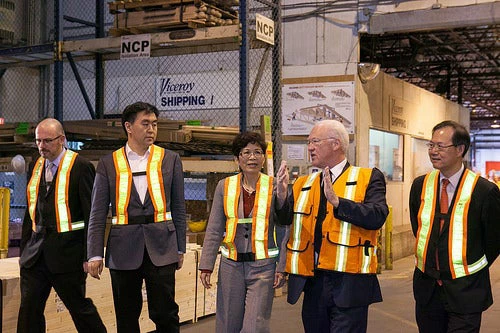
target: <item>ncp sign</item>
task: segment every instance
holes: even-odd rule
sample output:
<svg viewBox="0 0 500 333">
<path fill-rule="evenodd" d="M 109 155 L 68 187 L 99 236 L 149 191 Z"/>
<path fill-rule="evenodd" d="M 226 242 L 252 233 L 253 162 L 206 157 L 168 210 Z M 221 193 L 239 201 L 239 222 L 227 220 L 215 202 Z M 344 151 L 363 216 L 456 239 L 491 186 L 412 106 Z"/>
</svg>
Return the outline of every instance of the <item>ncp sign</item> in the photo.
<svg viewBox="0 0 500 333">
<path fill-rule="evenodd" d="M 143 34 L 141 35 L 127 35 L 121 37 L 120 52 L 120 59 L 127 59 L 148 58 L 150 57 L 151 45 L 151 41 L 150 34 Z"/>
<path fill-rule="evenodd" d="M 256 14 L 256 38 L 272 45 L 274 45 L 274 21 L 260 14 Z"/>
</svg>

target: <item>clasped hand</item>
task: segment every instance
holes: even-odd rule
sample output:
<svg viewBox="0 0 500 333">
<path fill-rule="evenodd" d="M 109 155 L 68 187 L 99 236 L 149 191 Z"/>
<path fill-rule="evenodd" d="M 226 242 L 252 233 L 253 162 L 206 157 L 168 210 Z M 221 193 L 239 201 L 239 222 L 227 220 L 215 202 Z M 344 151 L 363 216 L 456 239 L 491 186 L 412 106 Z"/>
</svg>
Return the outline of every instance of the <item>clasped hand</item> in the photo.
<svg viewBox="0 0 500 333">
<path fill-rule="evenodd" d="M 86 271 L 94 278 L 99 279 L 103 269 L 103 261 L 102 259 L 98 259 L 98 260 L 89 261 L 86 265 Z"/>
</svg>

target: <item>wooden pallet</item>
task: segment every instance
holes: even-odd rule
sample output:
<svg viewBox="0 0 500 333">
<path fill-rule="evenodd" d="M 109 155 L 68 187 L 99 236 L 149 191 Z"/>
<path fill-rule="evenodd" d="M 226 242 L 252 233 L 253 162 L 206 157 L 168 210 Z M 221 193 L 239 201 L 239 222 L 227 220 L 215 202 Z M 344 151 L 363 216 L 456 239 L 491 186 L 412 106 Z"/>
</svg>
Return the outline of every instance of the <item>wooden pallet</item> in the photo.
<svg viewBox="0 0 500 333">
<path fill-rule="evenodd" d="M 167 28 L 173 26 L 177 26 L 198 18 L 197 9 L 192 5 L 185 6 L 181 6 L 165 9 L 160 9 L 152 11 L 142 11 L 126 12 L 115 14 L 113 28 L 118 29 L 140 29 L 146 31 L 152 28 L 154 29 Z"/>
<path fill-rule="evenodd" d="M 145 1 L 116 1 L 108 3 L 109 10 L 111 14 L 115 14 L 124 12 L 139 11 L 158 9 L 165 8 L 169 8 L 173 6 L 178 6 L 186 4 L 193 4 L 195 0 L 149 0 Z"/>
<path fill-rule="evenodd" d="M 168 8 L 182 5 L 193 4 L 198 7 L 200 7 L 206 4 L 219 8 L 233 15 L 237 15 L 237 11 L 232 7 L 239 6 L 239 1 L 235 0 L 164 0 L 136 0 L 134 1 L 119 1 L 109 2 L 108 5 L 110 14 L 115 14 L 127 11 L 135 11 L 152 10 L 162 8 Z"/>
<path fill-rule="evenodd" d="M 116 37 L 129 34 L 157 33 L 158 32 L 185 29 L 194 29 L 208 27 L 239 24 L 237 13 L 231 13 L 210 4 L 201 1 L 202 6 L 198 7 L 194 3 L 174 6 L 170 5 L 162 7 L 147 7 L 151 9 L 136 11 L 131 11 L 115 12 L 113 27 L 109 29 L 109 35 Z"/>
</svg>

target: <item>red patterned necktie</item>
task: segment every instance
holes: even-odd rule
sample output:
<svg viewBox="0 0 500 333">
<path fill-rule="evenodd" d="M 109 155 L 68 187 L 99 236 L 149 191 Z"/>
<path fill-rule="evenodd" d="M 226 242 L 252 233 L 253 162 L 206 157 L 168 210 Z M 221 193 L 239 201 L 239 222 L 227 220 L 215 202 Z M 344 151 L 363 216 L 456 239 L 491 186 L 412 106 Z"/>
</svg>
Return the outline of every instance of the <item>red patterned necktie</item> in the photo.
<svg viewBox="0 0 500 333">
<path fill-rule="evenodd" d="M 447 214 L 449 205 L 448 202 L 448 198 L 447 187 L 449 183 L 450 183 L 448 179 L 442 179 L 441 189 L 440 204 L 440 213 L 443 214 Z M 440 269 L 438 252 L 438 248 L 436 248 L 436 267 L 439 272 Z M 440 225 L 439 234 L 441 234 L 444 224 L 444 219 L 442 216 L 440 219 Z M 441 287 L 442 284 L 442 280 L 438 279 L 437 282 Z"/>
<path fill-rule="evenodd" d="M 440 213 L 445 214 L 448 212 L 448 198 L 447 187 L 450 183 L 448 179 L 442 179 L 441 193 L 440 200 Z M 440 234 L 442 230 L 444 223 L 444 218 L 440 218 Z"/>
</svg>

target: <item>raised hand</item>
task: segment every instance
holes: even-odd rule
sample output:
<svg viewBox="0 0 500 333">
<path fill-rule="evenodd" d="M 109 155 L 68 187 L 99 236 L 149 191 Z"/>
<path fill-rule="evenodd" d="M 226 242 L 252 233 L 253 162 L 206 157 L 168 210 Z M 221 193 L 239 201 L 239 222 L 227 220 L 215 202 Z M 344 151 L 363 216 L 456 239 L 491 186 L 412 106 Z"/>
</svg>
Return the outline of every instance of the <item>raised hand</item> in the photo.
<svg viewBox="0 0 500 333">
<path fill-rule="evenodd" d="M 283 204 L 286 199 L 287 195 L 289 179 L 289 174 L 288 170 L 287 163 L 284 159 L 281 163 L 280 167 L 277 174 L 277 196 L 280 207 Z"/>
<path fill-rule="evenodd" d="M 323 171 L 324 192 L 327 200 L 336 208 L 338 207 L 339 203 L 339 199 L 334 190 L 333 189 L 333 185 L 331 175 L 329 168 L 330 167 L 325 167 Z"/>
</svg>

